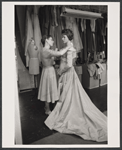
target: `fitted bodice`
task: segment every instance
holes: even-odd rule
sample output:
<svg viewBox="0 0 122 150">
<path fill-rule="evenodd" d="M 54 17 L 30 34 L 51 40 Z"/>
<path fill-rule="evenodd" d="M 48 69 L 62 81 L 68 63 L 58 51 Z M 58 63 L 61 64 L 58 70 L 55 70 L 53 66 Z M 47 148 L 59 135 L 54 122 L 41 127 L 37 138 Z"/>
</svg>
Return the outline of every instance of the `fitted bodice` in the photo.
<svg viewBox="0 0 122 150">
<path fill-rule="evenodd" d="M 51 56 L 48 50 L 47 50 L 43 48 L 42 52 L 41 53 L 41 58 L 43 66 L 44 67 L 48 67 L 53 65 L 54 61 Z"/>
<path fill-rule="evenodd" d="M 69 68 L 73 66 L 75 61 L 74 61 L 77 56 L 76 55 L 76 49 L 74 49 L 74 47 L 70 48 L 61 58 L 60 67 L 59 68 L 60 72 L 61 72 L 67 68 Z"/>
<path fill-rule="evenodd" d="M 76 56 L 77 58 L 76 51 L 74 48 L 72 48 L 68 50 L 67 53 L 64 54 L 61 58 L 61 62 L 69 63 L 67 62 L 69 61 L 73 61 L 74 58 L 75 60 Z"/>
</svg>

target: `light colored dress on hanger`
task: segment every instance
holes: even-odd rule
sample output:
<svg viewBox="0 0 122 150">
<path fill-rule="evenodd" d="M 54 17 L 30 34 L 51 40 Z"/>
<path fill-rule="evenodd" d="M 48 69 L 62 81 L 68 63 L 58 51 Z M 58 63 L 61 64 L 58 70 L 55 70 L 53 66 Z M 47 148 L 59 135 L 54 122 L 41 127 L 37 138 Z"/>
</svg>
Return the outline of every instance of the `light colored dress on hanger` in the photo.
<svg viewBox="0 0 122 150">
<path fill-rule="evenodd" d="M 64 68 L 68 66 L 69 66 L 69 69 L 65 72 L 63 73 L 59 79 L 58 88 L 58 92 L 60 96 L 58 101 L 54 109 L 45 121 L 45 123 L 49 129 L 59 131 L 57 132 L 69 134 L 73 134 L 77 135 L 86 140 L 91 140 L 100 142 L 105 141 L 107 141 L 107 117 L 94 105 L 89 97 L 83 88 L 81 84 L 73 66 L 73 60 L 76 56 L 76 50 L 74 53 L 74 49 L 71 48 L 67 53 L 63 59 L 62 58 L 61 65 L 63 64 Z"/>
<path fill-rule="evenodd" d="M 34 37 L 35 43 L 38 48 L 39 52 L 39 58 L 41 62 L 41 56 L 40 56 L 42 48 L 43 48 L 41 41 L 42 37 L 39 23 L 38 15 L 38 11 L 39 7 L 35 5 L 34 8 Z"/>
<path fill-rule="evenodd" d="M 26 63 L 26 67 L 30 66 L 29 65 L 29 57 L 27 51 L 29 43 L 31 38 L 33 38 L 33 31 L 32 22 L 29 10 L 29 8 L 27 8 L 26 15 L 26 36 L 25 49 Z"/>
</svg>

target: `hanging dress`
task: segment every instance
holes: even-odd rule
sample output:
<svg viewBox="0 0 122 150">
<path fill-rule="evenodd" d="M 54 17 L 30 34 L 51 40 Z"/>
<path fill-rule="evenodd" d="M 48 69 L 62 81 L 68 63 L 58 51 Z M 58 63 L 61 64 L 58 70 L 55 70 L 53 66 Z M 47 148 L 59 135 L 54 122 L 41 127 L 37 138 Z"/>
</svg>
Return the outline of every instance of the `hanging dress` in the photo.
<svg viewBox="0 0 122 150">
<path fill-rule="evenodd" d="M 30 89 L 34 88 L 34 83 L 33 76 L 31 74 L 30 75 L 28 70 L 23 63 L 19 53 L 18 46 L 16 46 L 17 61 L 18 76 L 18 82 L 19 90 L 23 90 Z"/>
<path fill-rule="evenodd" d="M 29 65 L 29 57 L 27 51 L 29 43 L 31 38 L 33 38 L 33 31 L 32 22 L 28 8 L 27 7 L 26 18 L 26 36 L 25 49 L 26 63 L 26 67 L 30 66 Z"/>
<path fill-rule="evenodd" d="M 35 43 L 38 49 L 39 53 L 39 61 L 41 61 L 41 51 L 43 47 L 41 41 L 42 37 L 39 23 L 38 15 L 38 11 L 39 7 L 35 5 L 34 8 L 34 37 Z"/>
<path fill-rule="evenodd" d="M 50 18 L 49 16 L 49 35 L 51 35 L 53 37 L 54 43 L 52 47 L 50 48 L 54 49 L 57 48 L 56 43 L 55 30 L 56 23 L 55 20 L 56 20 L 55 17 L 56 17 L 54 11 L 54 6 L 50 6 L 49 9 L 50 16 L 49 14 Z"/>
<path fill-rule="evenodd" d="M 55 9 L 57 10 L 55 11 L 56 15 L 57 25 L 55 28 L 55 35 L 56 41 L 56 45 L 58 49 L 64 48 L 66 46 L 63 42 L 62 37 L 62 32 L 61 34 L 62 30 L 61 23 L 60 11 L 60 7 L 58 5 Z"/>
<path fill-rule="evenodd" d="M 60 95 L 59 100 L 56 105 L 54 109 L 45 121 L 46 126 L 51 130 L 55 130 L 61 133 L 72 134 L 73 134 L 77 135 L 86 140 L 91 140 L 100 142 L 105 141 L 107 141 L 107 118 L 92 102 L 89 97 L 86 93 L 82 86 L 76 73 L 73 66 L 71 65 L 75 55 L 74 56 L 74 51 L 70 50 L 69 50 L 66 55 L 66 61 L 65 61 L 66 65 L 69 65 L 69 69 L 61 75 L 58 85 L 58 91 Z M 64 64 L 63 59 L 64 60 L 63 58 L 62 62 Z"/>
<path fill-rule="evenodd" d="M 98 61 L 97 60 L 96 48 L 96 44 L 95 31 L 95 19 L 91 19 L 90 22 L 91 29 L 92 33 L 92 50 L 94 53 L 94 62 Z"/>
</svg>

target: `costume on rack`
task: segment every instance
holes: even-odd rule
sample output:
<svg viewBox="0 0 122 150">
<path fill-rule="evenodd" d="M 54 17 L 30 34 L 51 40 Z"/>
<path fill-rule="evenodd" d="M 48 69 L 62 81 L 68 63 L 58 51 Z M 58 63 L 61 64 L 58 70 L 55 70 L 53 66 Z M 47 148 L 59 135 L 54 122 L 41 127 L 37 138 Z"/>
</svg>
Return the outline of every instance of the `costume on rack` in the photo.
<svg viewBox="0 0 122 150">
<path fill-rule="evenodd" d="M 61 49 L 65 47 L 65 45 L 62 40 L 62 35 L 61 31 L 62 33 L 61 21 L 60 12 L 61 14 L 60 9 L 57 5 L 56 9 L 55 7 L 56 11 L 55 10 L 57 17 L 56 16 L 57 19 L 57 26 L 55 28 L 55 32 L 56 44 L 58 49 Z"/>
<path fill-rule="evenodd" d="M 63 62 L 64 70 L 65 70 L 62 74 L 59 80 L 58 87 L 58 91 L 60 96 L 58 101 L 54 109 L 45 121 L 45 123 L 51 130 L 55 130 L 61 133 L 72 134 L 78 135 L 79 136 L 84 139 L 89 140 L 97 141 L 99 142 L 103 141 L 107 141 L 107 118 L 92 102 L 86 93 L 81 84 L 72 64 L 72 60 L 76 57 L 76 50 L 74 53 L 74 49 L 69 49 L 68 51 L 66 56 L 65 54 L 65 58 L 62 58 L 61 62 L 61 66 Z M 66 66 L 66 69 L 68 65 L 69 67 L 66 72 L 65 68 Z"/>
<path fill-rule="evenodd" d="M 38 75 L 39 73 L 39 50 L 35 48 L 35 45 L 30 42 L 30 44 L 28 46 L 27 53 L 29 57 L 29 73 L 33 75 Z"/>
<path fill-rule="evenodd" d="M 87 51 L 88 53 L 92 53 L 92 34 L 90 24 L 90 20 L 86 20 L 86 35 L 87 47 Z"/>
<path fill-rule="evenodd" d="M 49 19 L 49 23 L 50 21 L 49 26 L 49 35 L 51 35 L 53 37 L 54 43 L 52 47 L 52 49 L 55 49 L 56 47 L 56 43 L 55 30 L 56 23 L 55 20 L 56 20 L 55 17 L 56 17 L 54 13 L 54 7 L 56 6 L 50 6 L 49 9 L 50 16 Z"/>
<path fill-rule="evenodd" d="M 102 34 L 101 34 L 103 29 L 101 28 L 103 28 L 102 24 L 103 20 L 99 19 L 97 19 L 96 22 L 96 46 L 97 52 L 102 52 L 103 50 L 103 38 Z"/>
<path fill-rule="evenodd" d="M 86 35 L 86 20 L 82 19 L 81 20 L 81 28 L 83 33 L 82 38 L 84 44 L 83 45 L 84 50 L 83 48 L 83 54 L 84 62 L 88 61 L 87 60 L 87 48 Z"/>
<path fill-rule="evenodd" d="M 34 40 L 39 52 L 39 60 L 41 63 L 41 58 L 40 54 L 43 47 L 41 43 L 42 36 L 41 33 L 39 23 L 38 15 L 38 11 L 39 7 L 35 5 L 34 8 Z"/>
<path fill-rule="evenodd" d="M 26 67 L 30 66 L 29 65 L 29 57 L 27 51 L 29 43 L 31 38 L 33 38 L 33 32 L 32 21 L 30 15 L 29 8 L 27 8 L 26 17 L 26 36 L 25 49 L 26 63 Z"/>
</svg>

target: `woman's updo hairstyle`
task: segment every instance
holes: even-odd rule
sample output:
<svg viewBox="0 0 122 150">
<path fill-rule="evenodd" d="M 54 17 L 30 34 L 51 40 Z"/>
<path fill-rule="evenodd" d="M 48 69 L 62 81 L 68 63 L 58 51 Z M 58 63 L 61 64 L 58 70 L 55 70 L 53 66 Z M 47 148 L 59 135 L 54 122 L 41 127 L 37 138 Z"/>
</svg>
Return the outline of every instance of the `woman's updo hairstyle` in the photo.
<svg viewBox="0 0 122 150">
<path fill-rule="evenodd" d="M 72 40 L 74 35 L 73 34 L 72 30 L 68 29 L 64 29 L 63 31 L 62 29 L 62 34 L 66 35 L 70 41 Z"/>
<path fill-rule="evenodd" d="M 48 39 L 53 36 L 49 35 L 43 35 L 42 39 L 41 40 L 41 41 L 43 45 L 44 46 L 45 46 L 45 42 L 47 38 Z"/>
</svg>

